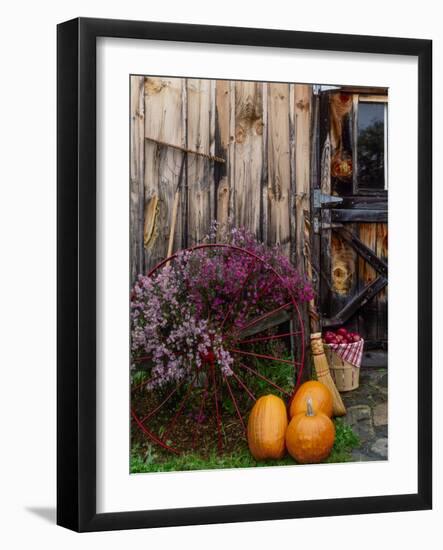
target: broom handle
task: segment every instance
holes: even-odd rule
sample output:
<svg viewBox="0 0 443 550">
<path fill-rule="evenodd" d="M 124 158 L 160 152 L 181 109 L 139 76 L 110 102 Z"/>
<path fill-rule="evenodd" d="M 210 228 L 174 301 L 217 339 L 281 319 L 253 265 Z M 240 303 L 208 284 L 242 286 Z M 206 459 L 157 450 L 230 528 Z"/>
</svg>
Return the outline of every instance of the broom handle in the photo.
<svg viewBox="0 0 443 550">
<path fill-rule="evenodd" d="M 321 336 L 321 332 L 316 332 L 311 334 L 311 343 L 312 353 L 315 355 L 320 355 L 324 353 L 324 350 L 322 341 Z"/>
<path fill-rule="evenodd" d="M 167 257 L 171 256 L 173 251 L 174 235 L 176 226 L 178 206 L 180 193 L 179 188 L 175 193 L 172 213 L 170 231 L 168 245 Z"/>
<path fill-rule="evenodd" d="M 173 250 L 174 236 L 176 225 L 178 209 L 179 200 L 180 196 L 180 190 L 183 178 L 186 155 L 187 154 L 183 154 L 180 169 L 176 191 L 174 197 L 173 208 L 172 212 L 170 230 L 168 244 L 167 257 L 171 257 Z"/>
</svg>

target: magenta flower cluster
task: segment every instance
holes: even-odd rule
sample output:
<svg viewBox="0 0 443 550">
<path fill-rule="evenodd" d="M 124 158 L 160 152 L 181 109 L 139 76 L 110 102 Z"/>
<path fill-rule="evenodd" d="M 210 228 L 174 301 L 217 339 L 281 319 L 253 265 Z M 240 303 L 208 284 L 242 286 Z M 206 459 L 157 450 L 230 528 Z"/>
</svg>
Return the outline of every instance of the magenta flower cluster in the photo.
<svg viewBox="0 0 443 550">
<path fill-rule="evenodd" d="M 310 300 L 313 295 L 312 287 L 299 273 L 277 247 L 267 247 L 246 230 L 233 227 L 224 234 L 224 242 L 243 250 L 235 250 L 231 248 L 205 248 L 193 251 L 187 250 L 178 253 L 176 258 L 155 272 L 152 277 L 140 275 L 131 291 L 131 342 L 133 362 L 145 360 L 152 364 L 149 388 L 161 387 L 169 383 L 193 378 L 208 359 L 226 376 L 232 375 L 233 358 L 228 350 L 230 337 L 256 316 L 288 301 L 288 289 L 298 301 Z M 206 241 L 213 241 L 220 230 L 214 223 Z M 271 267 L 277 271 L 281 279 L 276 278 Z"/>
</svg>

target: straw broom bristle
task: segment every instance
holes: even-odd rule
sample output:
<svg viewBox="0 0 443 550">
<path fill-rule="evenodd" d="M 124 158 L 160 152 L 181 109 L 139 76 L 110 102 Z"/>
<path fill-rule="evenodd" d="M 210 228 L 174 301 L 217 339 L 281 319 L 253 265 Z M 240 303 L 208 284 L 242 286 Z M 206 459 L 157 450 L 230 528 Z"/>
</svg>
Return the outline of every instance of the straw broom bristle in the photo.
<svg viewBox="0 0 443 550">
<path fill-rule="evenodd" d="M 346 414 L 346 410 L 341 397 L 331 376 L 327 359 L 325 355 L 321 335 L 319 332 L 311 334 L 311 348 L 314 360 L 314 365 L 318 381 L 319 381 L 328 387 L 332 395 L 333 401 L 333 416 L 342 416 Z"/>
</svg>

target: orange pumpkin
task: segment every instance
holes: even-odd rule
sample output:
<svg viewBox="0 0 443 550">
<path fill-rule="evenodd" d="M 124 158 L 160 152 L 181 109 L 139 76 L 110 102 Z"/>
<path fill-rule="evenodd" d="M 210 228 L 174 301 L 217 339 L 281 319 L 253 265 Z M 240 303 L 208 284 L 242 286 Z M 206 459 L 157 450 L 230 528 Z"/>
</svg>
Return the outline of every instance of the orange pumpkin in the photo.
<svg viewBox="0 0 443 550">
<path fill-rule="evenodd" d="M 267 395 L 259 398 L 254 405 L 249 416 L 247 433 L 248 435 L 248 443 L 251 454 L 258 460 L 269 459 L 279 459 L 285 454 L 285 434 L 288 423 L 286 406 L 282 399 L 274 395 Z"/>
<path fill-rule="evenodd" d="M 312 405 L 312 398 L 307 398 L 306 412 L 294 416 L 290 422 L 286 434 L 286 446 L 291 456 L 300 463 L 316 463 L 320 462 L 329 456 L 333 446 L 335 437 L 335 428 L 333 423 L 329 417 L 322 413 L 314 413 Z"/>
<path fill-rule="evenodd" d="M 306 412 L 306 402 L 308 397 L 311 397 L 314 412 L 322 412 L 331 418 L 333 414 L 333 400 L 332 395 L 328 387 L 320 382 L 316 381 L 308 381 L 301 385 L 294 396 L 290 405 L 289 414 L 290 418 L 291 418 L 298 414 Z"/>
</svg>

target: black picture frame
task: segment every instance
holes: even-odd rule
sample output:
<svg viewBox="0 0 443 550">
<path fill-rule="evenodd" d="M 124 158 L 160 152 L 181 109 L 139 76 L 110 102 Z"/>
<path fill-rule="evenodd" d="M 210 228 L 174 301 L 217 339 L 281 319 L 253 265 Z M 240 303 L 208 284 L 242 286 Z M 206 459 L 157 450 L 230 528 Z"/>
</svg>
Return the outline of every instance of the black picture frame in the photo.
<svg viewBox="0 0 443 550">
<path fill-rule="evenodd" d="M 78 531 L 91 531 L 327 516 L 431 509 L 432 505 L 432 355 L 432 226 L 431 211 L 432 188 L 432 42 L 428 40 L 305 32 L 150 22 L 78 18 L 58 25 L 57 174 L 58 185 L 57 296 L 58 333 L 57 372 L 57 524 Z M 418 60 L 418 391 L 418 490 L 416 494 L 220 506 L 97 514 L 96 509 L 96 166 L 96 41 L 97 37 L 106 37 L 287 48 L 416 56 Z"/>
</svg>

